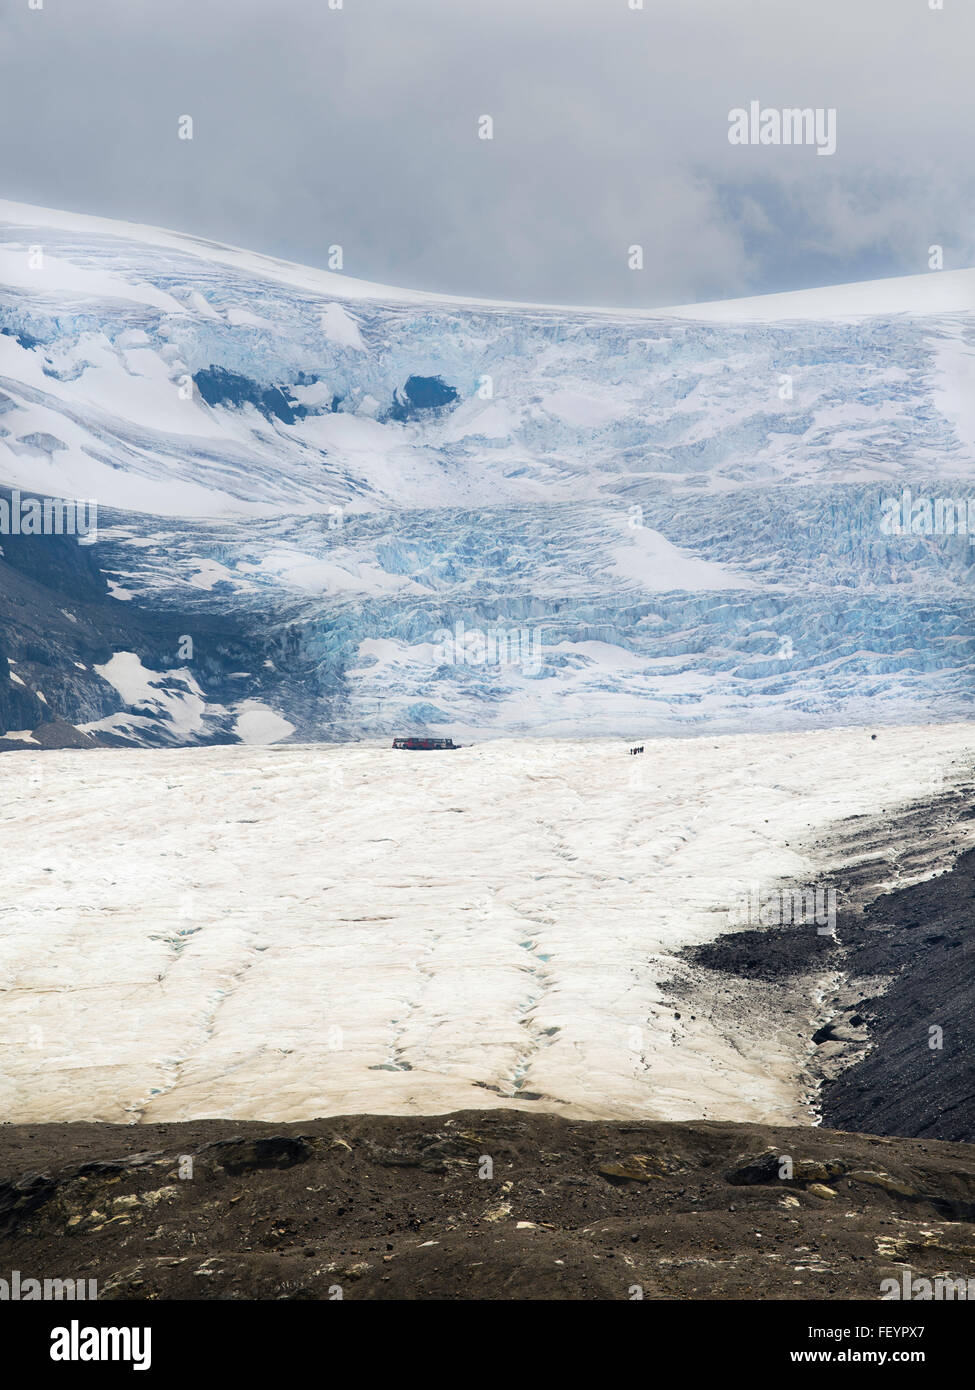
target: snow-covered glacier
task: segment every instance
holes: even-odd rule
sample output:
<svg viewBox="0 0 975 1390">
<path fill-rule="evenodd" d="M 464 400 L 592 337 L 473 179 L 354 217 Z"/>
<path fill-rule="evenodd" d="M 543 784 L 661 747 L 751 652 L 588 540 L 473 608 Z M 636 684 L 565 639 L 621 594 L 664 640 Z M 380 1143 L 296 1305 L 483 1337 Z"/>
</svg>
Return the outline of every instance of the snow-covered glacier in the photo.
<svg viewBox="0 0 975 1390">
<path fill-rule="evenodd" d="M 640 735 L 942 721 L 970 715 L 975 668 L 968 499 L 975 531 L 975 270 L 649 313 L 489 303 L 391 289 L 158 230 L 0 202 L 0 501 L 28 494 L 97 502 L 97 533 L 86 538 L 2 536 L 0 719 L 8 737 L 30 747 L 52 719 L 112 741 L 139 743 L 335 740 L 421 730 L 454 735 Z"/>
</svg>

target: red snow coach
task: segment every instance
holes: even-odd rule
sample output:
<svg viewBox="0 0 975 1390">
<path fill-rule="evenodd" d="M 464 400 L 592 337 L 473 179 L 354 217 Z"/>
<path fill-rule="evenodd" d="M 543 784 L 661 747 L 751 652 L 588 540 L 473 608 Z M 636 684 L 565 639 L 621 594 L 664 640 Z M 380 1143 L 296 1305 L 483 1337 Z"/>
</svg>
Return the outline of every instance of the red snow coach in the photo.
<svg viewBox="0 0 975 1390">
<path fill-rule="evenodd" d="M 451 739 L 419 737 L 394 738 L 392 746 L 397 749 L 420 750 L 451 750 L 458 747 Z"/>
</svg>

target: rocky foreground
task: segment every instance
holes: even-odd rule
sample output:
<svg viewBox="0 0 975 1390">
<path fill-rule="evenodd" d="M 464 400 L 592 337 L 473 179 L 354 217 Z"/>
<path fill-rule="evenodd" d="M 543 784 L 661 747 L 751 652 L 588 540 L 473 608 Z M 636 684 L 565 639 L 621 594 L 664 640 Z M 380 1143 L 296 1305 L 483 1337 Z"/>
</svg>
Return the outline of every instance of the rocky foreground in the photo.
<svg viewBox="0 0 975 1390">
<path fill-rule="evenodd" d="M 629 1299 L 880 1299 L 882 1279 L 915 1276 L 975 1277 L 975 1146 L 948 1142 L 882 1138 L 823 1130 L 714 1123 L 597 1123 L 515 1112 L 470 1111 L 436 1118 L 341 1117 L 293 1126 L 212 1121 L 134 1127 L 81 1124 L 0 1127 L 0 1269 L 36 1278 L 97 1279 L 99 1299 Z"/>
</svg>

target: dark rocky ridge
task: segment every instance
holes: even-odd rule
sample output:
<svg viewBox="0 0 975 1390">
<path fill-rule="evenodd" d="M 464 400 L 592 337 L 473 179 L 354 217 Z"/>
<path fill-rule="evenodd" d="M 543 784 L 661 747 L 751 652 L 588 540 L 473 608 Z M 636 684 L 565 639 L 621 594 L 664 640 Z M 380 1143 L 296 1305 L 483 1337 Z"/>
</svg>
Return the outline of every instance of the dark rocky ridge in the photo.
<svg viewBox="0 0 975 1390">
<path fill-rule="evenodd" d="M 844 982 L 827 1003 L 830 1016 L 813 1034 L 812 1081 L 819 1084 L 818 1106 L 823 1122 L 833 1128 L 867 1133 L 974 1142 L 975 1132 L 975 850 L 967 849 L 975 804 L 969 769 L 958 767 L 957 782 L 932 800 L 840 822 L 822 852 L 827 861 L 848 863 L 844 871 L 824 876 L 822 884 L 835 890 L 838 906 L 835 938 L 818 935 L 815 926 L 794 925 L 728 933 L 682 954 L 705 974 L 694 982 L 707 991 L 707 975 L 761 980 L 810 992 L 826 970 L 840 972 Z M 875 885 L 923 873 L 923 882 L 878 896 Z"/>
<path fill-rule="evenodd" d="M 866 1137 L 822 1130 L 711 1123 L 582 1123 L 518 1112 L 470 1111 L 442 1117 L 345 1117 L 285 1126 L 217 1120 L 133 1127 L 83 1124 L 0 1127 L 0 1264 L 37 1277 L 96 1278 L 101 1299 L 326 1299 L 337 1296 L 354 1299 L 631 1299 L 638 1288 L 646 1299 L 878 1299 L 883 1279 L 949 1273 L 958 1278 L 975 1277 L 975 1149 L 962 1145 Z M 792 1177 L 780 1178 L 784 1157 L 792 1163 Z"/>
<path fill-rule="evenodd" d="M 859 921 L 848 921 L 844 932 L 845 968 L 852 981 L 863 981 L 854 1013 L 841 1018 L 838 1023 L 862 1021 L 871 1047 L 857 1062 L 823 1085 L 821 1110 L 824 1122 L 835 1128 L 975 1142 L 975 849 L 963 853 L 949 872 L 880 898 L 868 906 Z M 882 992 L 871 990 L 868 981 L 880 977 L 894 977 Z"/>
</svg>

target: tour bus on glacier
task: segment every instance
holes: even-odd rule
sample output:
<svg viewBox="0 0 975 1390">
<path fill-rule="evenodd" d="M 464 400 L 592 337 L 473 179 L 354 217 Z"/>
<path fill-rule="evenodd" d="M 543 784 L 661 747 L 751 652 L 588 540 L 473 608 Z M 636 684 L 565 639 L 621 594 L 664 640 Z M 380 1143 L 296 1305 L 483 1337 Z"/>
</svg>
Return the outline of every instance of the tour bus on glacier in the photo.
<svg viewBox="0 0 975 1390">
<path fill-rule="evenodd" d="M 409 736 L 394 738 L 392 746 L 395 749 L 424 750 L 452 750 L 458 747 L 451 739 Z"/>
</svg>

